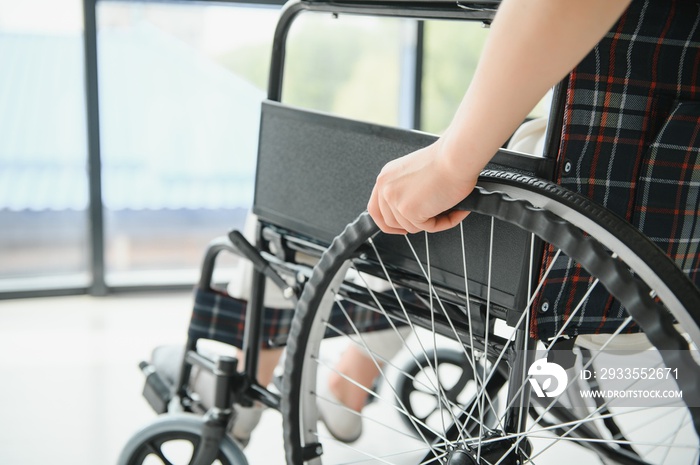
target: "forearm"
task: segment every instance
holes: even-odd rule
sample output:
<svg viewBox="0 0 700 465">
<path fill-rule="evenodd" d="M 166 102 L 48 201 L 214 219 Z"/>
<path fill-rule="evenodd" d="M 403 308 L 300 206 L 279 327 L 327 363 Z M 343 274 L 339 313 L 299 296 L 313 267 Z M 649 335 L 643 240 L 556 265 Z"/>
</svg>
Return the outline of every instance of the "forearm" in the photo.
<svg viewBox="0 0 700 465">
<path fill-rule="evenodd" d="M 449 127 L 436 143 L 388 163 L 378 177 L 368 204 L 370 214 L 382 231 L 401 234 L 421 231 L 438 232 L 454 226 L 464 219 L 466 212 L 451 209 L 471 192 L 482 169 L 550 87 L 560 80 L 587 54 L 612 26 L 628 5 L 630 0 L 505 0 L 499 8 L 473 80 Z"/>
<path fill-rule="evenodd" d="M 630 0 L 505 0 L 495 18 L 478 67 L 472 82 L 451 123 L 441 140 L 441 157 L 449 169 L 475 176 L 486 164 L 548 90 L 565 76 L 595 45 L 608 31 L 628 6 Z"/>
</svg>

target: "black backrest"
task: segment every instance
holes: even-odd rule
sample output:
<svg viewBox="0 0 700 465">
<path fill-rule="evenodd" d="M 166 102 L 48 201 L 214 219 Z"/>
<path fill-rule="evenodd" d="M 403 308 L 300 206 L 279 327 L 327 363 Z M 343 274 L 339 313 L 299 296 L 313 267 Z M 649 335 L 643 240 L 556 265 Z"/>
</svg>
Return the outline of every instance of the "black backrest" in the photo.
<svg viewBox="0 0 700 465">
<path fill-rule="evenodd" d="M 430 144 L 437 138 L 429 134 L 366 123 L 290 107 L 274 102 L 264 102 L 262 112 L 254 206 L 254 211 L 261 220 L 326 245 L 365 209 L 376 177 L 386 162 Z M 511 307 L 522 281 L 525 257 L 529 247 L 529 235 L 514 227 L 497 222 L 494 235 L 492 289 L 492 300 L 500 305 Z M 470 291 L 476 295 L 484 295 L 487 277 L 491 219 L 471 214 L 465 226 L 468 247 Z M 435 236 L 431 250 L 434 279 L 464 288 L 462 254 L 454 252 L 462 247 L 458 228 Z M 533 175 L 541 169 L 543 159 L 499 151 L 491 166 Z M 413 254 L 402 236 L 378 238 L 377 242 L 393 263 L 411 263 Z M 419 255 L 424 253 L 423 239 L 421 234 L 411 239 Z"/>
</svg>

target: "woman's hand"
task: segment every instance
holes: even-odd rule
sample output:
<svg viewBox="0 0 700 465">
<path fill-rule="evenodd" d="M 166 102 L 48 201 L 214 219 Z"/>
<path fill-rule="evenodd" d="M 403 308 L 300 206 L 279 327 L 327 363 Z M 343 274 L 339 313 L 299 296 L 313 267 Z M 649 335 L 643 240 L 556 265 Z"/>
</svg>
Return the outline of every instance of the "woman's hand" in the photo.
<svg viewBox="0 0 700 465">
<path fill-rule="evenodd" d="M 387 163 L 378 177 L 368 204 L 368 211 L 381 230 L 387 233 L 398 234 L 415 233 L 421 231 L 436 232 L 448 229 L 458 224 L 469 214 L 464 211 L 448 211 L 467 196 L 474 189 L 479 172 L 471 173 L 451 168 L 448 158 L 442 152 L 442 138 L 434 144 Z"/>
</svg>

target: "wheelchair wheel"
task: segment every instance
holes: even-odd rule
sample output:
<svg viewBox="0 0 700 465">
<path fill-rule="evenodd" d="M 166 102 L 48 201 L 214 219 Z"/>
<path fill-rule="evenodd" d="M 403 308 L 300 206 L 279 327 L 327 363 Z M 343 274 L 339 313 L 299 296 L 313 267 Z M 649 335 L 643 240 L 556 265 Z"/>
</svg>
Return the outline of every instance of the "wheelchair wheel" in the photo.
<svg viewBox="0 0 700 465">
<path fill-rule="evenodd" d="M 198 465 L 192 463 L 193 458 L 200 441 L 203 422 L 202 417 L 189 414 L 169 414 L 162 416 L 133 435 L 122 450 L 118 461 L 118 465 L 160 464 L 164 465 L 187 464 Z M 221 444 L 219 454 L 213 465 L 248 465 L 246 458 L 240 449 L 229 437 L 225 437 Z"/>
<path fill-rule="evenodd" d="M 458 207 L 472 212 L 463 225 L 450 232 L 457 242 L 442 235 L 383 236 L 365 213 L 345 229 L 321 259 L 300 300 L 290 334 L 284 377 L 283 410 L 286 455 L 289 464 L 312 463 L 512 464 L 557 462 L 573 452 L 589 463 L 675 464 L 699 462 L 698 433 L 700 422 L 700 368 L 694 356 L 700 336 L 700 292 L 663 252 L 631 226 L 606 210 L 551 183 L 511 173 L 485 171 L 474 193 Z M 410 339 L 395 331 L 416 365 L 437 370 L 436 352 L 444 345 L 459 345 L 474 375 L 477 393 L 464 404 L 448 397 L 449 387 L 436 375 L 421 383 L 439 400 L 440 421 L 429 425 L 405 404 L 391 371 L 398 370 L 410 378 L 412 370 L 394 366 L 392 362 L 372 354 L 358 331 L 341 332 L 328 324 L 331 311 L 344 313 L 351 304 L 373 309 L 394 327 L 409 326 Z M 375 400 L 361 412 L 364 434 L 353 444 L 338 442 L 318 422 L 317 402 L 324 402 L 315 383 L 336 369 L 322 355 L 328 329 L 367 351 L 382 379 L 380 391 L 364 388 Z M 556 306 L 544 297 L 545 284 L 554 280 L 559 275 L 583 287 L 582 296 L 565 304 L 553 323 L 554 331 L 544 341 L 532 339 Z M 632 402 L 618 394 L 643 391 L 650 373 L 673 373 L 668 392 L 682 395 L 682 401 L 652 403 L 647 396 Z M 603 318 L 604 331 L 589 338 L 577 330 L 591 324 L 588 306 L 601 288 L 605 293 L 604 303 L 620 310 Z M 621 366 L 631 373 L 647 372 L 612 390 L 591 375 Z M 357 275 L 383 279 L 391 290 L 379 292 L 357 283 Z M 634 361 L 633 353 L 645 357 L 635 371 L 612 356 Z M 577 344 L 585 344 L 594 353 L 583 366 Z M 398 410 L 414 428 L 391 420 L 387 412 Z M 520 273 L 525 284 L 510 292 L 507 285 Z M 512 228 L 538 240 L 522 242 Z M 599 393 L 586 398 L 581 389 Z M 482 233 L 487 242 L 473 237 Z M 517 260 L 524 254 L 525 267 Z M 565 276 L 573 268 L 577 276 Z M 540 269 L 540 257 L 547 257 Z"/>
</svg>

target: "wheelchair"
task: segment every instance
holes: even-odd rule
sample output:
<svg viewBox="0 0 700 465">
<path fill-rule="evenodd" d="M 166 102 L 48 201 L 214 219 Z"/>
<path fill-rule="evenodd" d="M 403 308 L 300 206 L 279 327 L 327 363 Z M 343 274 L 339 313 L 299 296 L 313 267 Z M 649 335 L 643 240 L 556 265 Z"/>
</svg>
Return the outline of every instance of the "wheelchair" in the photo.
<svg viewBox="0 0 700 465">
<path fill-rule="evenodd" d="M 517 465 L 559 463 L 574 453 L 588 463 L 619 464 L 700 464 L 700 369 L 696 346 L 700 340 L 700 292 L 674 261 L 639 230 L 609 210 L 553 182 L 564 161 L 556 159 L 567 91 L 566 82 L 556 87 L 544 158 L 501 150 L 480 177 L 476 190 L 456 207 L 472 212 L 460 226 L 439 234 L 384 236 L 363 210 L 376 173 L 389 160 L 429 144 L 436 138 L 427 134 L 354 121 L 281 104 L 284 45 L 290 25 L 302 11 L 490 22 L 497 2 L 450 4 L 434 2 L 334 2 L 297 0 L 285 5 L 275 36 L 268 99 L 263 103 L 254 209 L 260 220 L 253 245 L 236 230 L 212 243 L 205 256 L 192 319 L 177 376 L 166 376 L 150 363 L 141 365 L 148 377 L 143 393 L 161 417 L 132 436 L 122 453 L 119 464 L 176 463 L 165 451 L 167 443 L 180 441 L 190 445 L 183 463 L 241 465 L 249 463 L 240 447 L 227 433 L 237 416 L 235 405 L 263 404 L 282 413 L 286 459 L 290 465 L 356 463 Z M 327 344 L 340 340 L 366 351 L 380 374 L 378 382 L 366 391 L 372 401 L 361 412 L 365 433 L 350 445 L 337 440 L 319 423 L 319 402 L 326 402 L 316 385 L 336 370 L 326 357 Z M 264 324 L 264 292 L 269 283 L 280 288 L 294 306 L 290 331 L 271 343 L 287 348 L 279 393 L 257 383 L 256 376 Z M 223 251 L 250 261 L 256 270 L 242 322 L 241 304 L 211 285 L 216 257 Z M 245 368 L 239 371 L 235 357 L 210 358 L 197 349 L 200 339 L 212 339 L 244 348 Z M 403 362 L 378 356 L 365 341 L 367 333 L 380 330 L 403 346 Z M 225 328 L 244 324 L 244 340 L 232 340 Z M 209 392 L 198 392 L 194 374 L 207 374 Z"/>
</svg>

